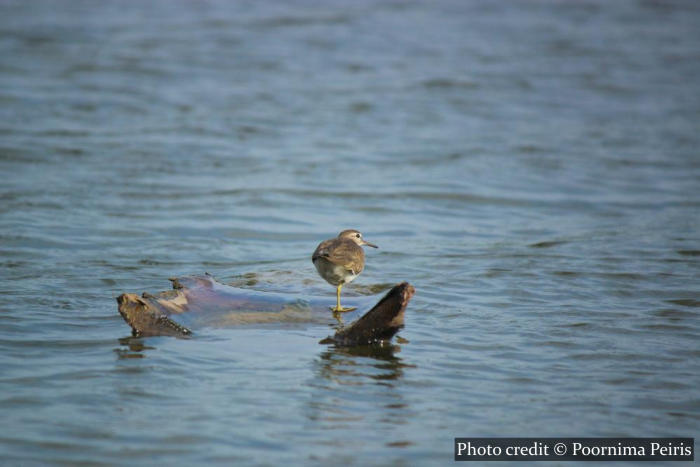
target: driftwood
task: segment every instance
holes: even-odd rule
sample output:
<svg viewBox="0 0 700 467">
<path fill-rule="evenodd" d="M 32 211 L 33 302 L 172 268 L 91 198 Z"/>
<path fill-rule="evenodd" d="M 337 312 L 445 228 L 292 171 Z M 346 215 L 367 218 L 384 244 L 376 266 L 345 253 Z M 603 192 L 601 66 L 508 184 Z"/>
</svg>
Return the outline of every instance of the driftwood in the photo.
<svg viewBox="0 0 700 467">
<path fill-rule="evenodd" d="M 332 322 L 333 315 L 328 309 L 329 298 L 290 301 L 288 297 L 279 294 L 238 288 L 219 283 L 213 277 L 206 275 L 172 279 L 173 290 L 153 295 L 146 293 L 139 295 L 124 293 L 117 298 L 119 313 L 131 327 L 133 336 L 153 336 L 160 335 L 186 337 L 192 334 L 191 328 L 199 326 L 224 326 L 259 323 L 292 322 Z M 404 282 L 395 286 L 365 314 L 349 325 L 340 327 L 334 335 L 320 342 L 342 346 L 353 346 L 387 342 L 403 327 L 405 308 L 416 290 L 409 284 Z M 355 299 L 361 307 L 368 300 Z M 343 318 L 350 318 L 358 313 L 343 314 Z"/>
</svg>

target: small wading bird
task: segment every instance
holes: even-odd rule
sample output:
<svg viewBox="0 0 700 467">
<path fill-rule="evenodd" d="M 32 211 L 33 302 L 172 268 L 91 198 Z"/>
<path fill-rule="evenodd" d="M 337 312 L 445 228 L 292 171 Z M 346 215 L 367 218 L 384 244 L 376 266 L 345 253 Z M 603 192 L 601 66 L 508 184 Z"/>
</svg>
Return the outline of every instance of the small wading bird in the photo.
<svg viewBox="0 0 700 467">
<path fill-rule="evenodd" d="M 354 280 L 363 270 L 365 261 L 364 252 L 362 245 L 378 248 L 377 246 L 364 240 L 360 232 L 352 229 L 342 231 L 336 238 L 329 239 L 320 243 L 312 255 L 312 261 L 321 277 L 331 284 L 337 287 L 337 306 L 330 309 L 334 312 L 343 312 L 355 310 L 357 307 L 342 308 L 340 302 L 340 298 L 342 286 Z"/>
</svg>

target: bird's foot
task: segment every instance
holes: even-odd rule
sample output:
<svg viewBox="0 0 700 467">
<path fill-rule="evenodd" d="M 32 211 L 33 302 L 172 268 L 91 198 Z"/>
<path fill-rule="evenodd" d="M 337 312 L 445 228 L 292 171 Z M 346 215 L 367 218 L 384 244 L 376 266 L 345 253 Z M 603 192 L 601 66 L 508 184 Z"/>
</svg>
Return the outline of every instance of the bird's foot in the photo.
<svg viewBox="0 0 700 467">
<path fill-rule="evenodd" d="M 348 312 L 353 311 L 357 309 L 357 307 L 339 307 L 335 306 L 337 307 L 330 307 L 330 310 L 336 313 Z"/>
</svg>

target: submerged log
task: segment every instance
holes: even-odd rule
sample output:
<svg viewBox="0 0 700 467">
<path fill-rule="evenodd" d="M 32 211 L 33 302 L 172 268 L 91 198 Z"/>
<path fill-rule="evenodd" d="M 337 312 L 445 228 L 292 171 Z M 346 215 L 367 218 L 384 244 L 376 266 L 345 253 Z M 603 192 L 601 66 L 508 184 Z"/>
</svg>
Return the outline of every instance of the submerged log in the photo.
<svg viewBox="0 0 700 467">
<path fill-rule="evenodd" d="M 259 323 L 290 322 L 331 322 L 333 315 L 326 306 L 329 299 L 291 300 L 277 293 L 261 292 L 233 287 L 219 283 L 213 277 L 206 275 L 172 279 L 173 290 L 153 295 L 146 293 L 140 295 L 125 293 L 117 298 L 119 313 L 131 327 L 133 336 L 166 336 L 187 337 L 192 334 L 191 326 L 224 326 Z M 404 282 L 395 286 L 365 314 L 348 326 L 340 327 L 335 334 L 320 342 L 346 346 L 365 345 L 389 341 L 403 327 L 405 309 L 416 290 L 409 284 Z M 363 306 L 368 300 L 359 299 L 358 305 Z"/>
</svg>

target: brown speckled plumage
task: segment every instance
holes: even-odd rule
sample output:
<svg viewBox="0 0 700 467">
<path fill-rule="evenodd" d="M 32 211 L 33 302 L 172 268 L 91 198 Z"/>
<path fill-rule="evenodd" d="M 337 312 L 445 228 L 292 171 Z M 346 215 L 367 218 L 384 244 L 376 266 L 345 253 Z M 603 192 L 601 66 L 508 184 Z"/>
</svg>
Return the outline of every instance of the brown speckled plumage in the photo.
<svg viewBox="0 0 700 467">
<path fill-rule="evenodd" d="M 365 263 L 365 256 L 362 244 L 376 248 L 377 246 L 365 241 L 359 231 L 352 229 L 342 231 L 336 238 L 329 239 L 320 243 L 312 255 L 312 261 L 320 276 L 331 284 L 337 287 L 337 304 L 333 311 L 348 311 L 352 309 L 343 309 L 340 305 L 340 291 L 343 285 L 352 281 L 363 271 Z"/>
<path fill-rule="evenodd" d="M 334 238 L 322 242 L 313 253 L 312 260 L 315 264 L 317 260 L 325 260 L 348 271 L 352 275 L 359 275 L 364 268 L 365 258 L 364 252 L 362 248 L 350 239 L 344 238 Z M 330 282 L 334 285 L 338 285 L 338 283 Z"/>
</svg>

